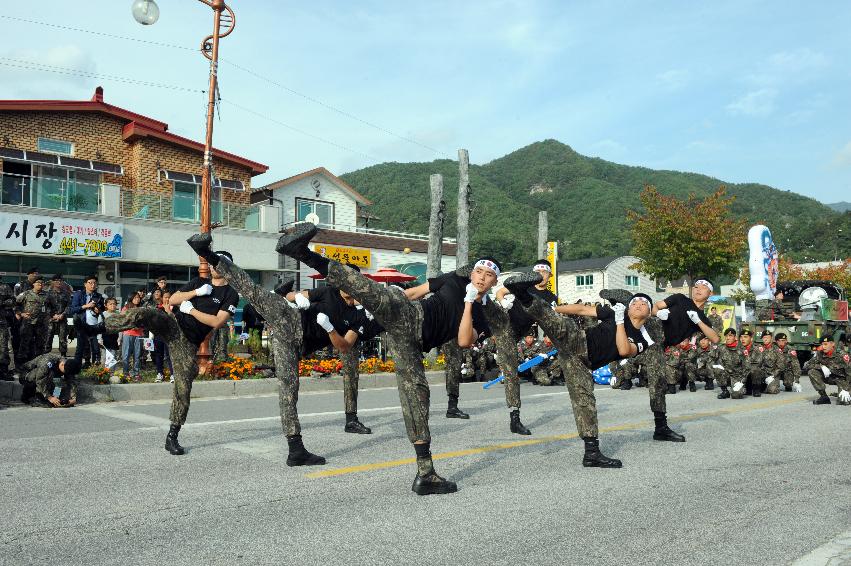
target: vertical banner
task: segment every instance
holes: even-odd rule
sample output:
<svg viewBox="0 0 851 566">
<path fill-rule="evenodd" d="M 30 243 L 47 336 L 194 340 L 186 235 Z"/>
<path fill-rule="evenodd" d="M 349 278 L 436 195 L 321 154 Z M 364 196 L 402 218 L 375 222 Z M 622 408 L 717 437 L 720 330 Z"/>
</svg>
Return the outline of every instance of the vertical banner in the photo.
<svg viewBox="0 0 851 566">
<path fill-rule="evenodd" d="M 547 242 L 547 253 L 546 257 L 552 269 L 552 275 L 549 280 L 547 287 L 550 291 L 558 297 L 558 272 L 557 268 L 558 258 L 558 245 L 556 241 Z"/>
</svg>

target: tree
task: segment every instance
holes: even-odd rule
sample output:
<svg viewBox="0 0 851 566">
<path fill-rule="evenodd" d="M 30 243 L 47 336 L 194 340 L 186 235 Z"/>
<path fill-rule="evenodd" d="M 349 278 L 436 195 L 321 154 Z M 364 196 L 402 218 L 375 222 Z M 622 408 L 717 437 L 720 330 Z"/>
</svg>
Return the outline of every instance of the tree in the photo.
<svg viewBox="0 0 851 566">
<path fill-rule="evenodd" d="M 746 221 L 733 218 L 730 209 L 736 197 L 727 197 L 724 185 L 714 193 L 701 200 L 692 194 L 685 200 L 660 194 L 654 186 L 647 184 L 639 197 L 644 209 L 644 214 L 629 210 L 627 217 L 632 223 L 632 232 L 634 244 L 633 253 L 642 259 L 635 267 L 656 279 L 663 278 L 669 280 L 686 277 L 691 285 L 697 276 L 714 277 L 737 274 L 746 243 Z"/>
</svg>

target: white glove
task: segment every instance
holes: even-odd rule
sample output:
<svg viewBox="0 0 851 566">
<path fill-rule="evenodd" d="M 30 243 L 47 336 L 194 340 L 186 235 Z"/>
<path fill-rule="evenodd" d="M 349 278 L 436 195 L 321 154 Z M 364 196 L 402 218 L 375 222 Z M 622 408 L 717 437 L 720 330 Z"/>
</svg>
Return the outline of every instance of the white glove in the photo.
<svg viewBox="0 0 851 566">
<path fill-rule="evenodd" d="M 667 309 L 662 309 L 658 311 L 656 315 L 659 319 L 664 321 L 668 320 L 669 315 L 671 310 Z"/>
<path fill-rule="evenodd" d="M 466 287 L 466 294 L 463 302 L 467 302 L 471 303 L 475 301 L 478 296 L 479 292 L 477 288 L 471 283 L 468 283 Z"/>
<path fill-rule="evenodd" d="M 196 296 L 201 297 L 199 296 L 204 296 L 212 294 L 213 288 L 211 284 L 204 284 L 195 290 Z"/>
<path fill-rule="evenodd" d="M 735 392 L 739 392 L 744 386 L 745 385 L 741 382 L 737 382 L 733 385 L 732 390 Z"/>
<path fill-rule="evenodd" d="M 802 388 L 800 384 L 800 383 L 795 382 L 797 383 L 793 383 L 792 388 L 794 392 L 802 392 Z"/>
<path fill-rule="evenodd" d="M 724 370 L 724 369 L 723 365 L 718 364 L 714 364 L 713 363 L 712 368 L 720 370 Z"/>
<path fill-rule="evenodd" d="M 773 376 L 767 376 L 764 381 L 767 386 L 774 382 L 775 380 Z"/>
<path fill-rule="evenodd" d="M 849 394 L 849 392 L 845 390 L 841 390 L 838 395 L 838 399 L 843 403 L 848 404 L 846 403 L 851 403 L 851 394 Z"/>
<path fill-rule="evenodd" d="M 460 372 L 462 376 L 463 375 L 465 375 L 469 372 L 468 371 L 466 368 L 462 368 Z"/>
<path fill-rule="evenodd" d="M 686 312 L 686 313 L 689 319 L 696 325 L 700 323 L 700 318 L 697 312 L 692 310 L 690 310 Z"/>
<path fill-rule="evenodd" d="M 298 309 L 305 310 L 309 308 L 311 303 L 308 298 L 304 296 L 300 291 L 295 294 L 295 303 Z"/>
<path fill-rule="evenodd" d="M 614 312 L 614 316 L 616 325 L 620 325 L 624 324 L 625 312 L 626 308 L 622 303 L 617 303 L 611 307 Z"/>
<path fill-rule="evenodd" d="M 829 377 L 831 374 L 831 370 L 824 365 L 821 365 L 821 370 L 824 375 L 824 377 Z"/>
<path fill-rule="evenodd" d="M 547 359 L 549 356 L 545 353 L 539 353 L 537 356 L 543 359 Z"/>
<path fill-rule="evenodd" d="M 622 366 L 626 365 L 628 362 L 627 358 L 622 360 L 620 360 L 619 365 Z"/>
<path fill-rule="evenodd" d="M 372 321 L 373 319 L 374 321 L 374 317 L 371 313 L 371 312 L 365 309 L 364 308 L 364 313 L 368 320 Z"/>
<path fill-rule="evenodd" d="M 478 352 L 479 350 L 479 348 L 475 346 L 471 349 L 475 352 Z"/>
<path fill-rule="evenodd" d="M 187 314 L 189 314 L 193 309 L 194 308 L 191 302 L 192 301 L 184 301 L 180 304 L 179 308 L 180 312 Z"/>
<path fill-rule="evenodd" d="M 502 306 L 504 310 L 510 310 L 513 306 L 515 298 L 514 294 L 507 293 L 499 302 L 501 306 Z"/>
<path fill-rule="evenodd" d="M 329 333 L 335 330 L 330 321 L 329 317 L 324 313 L 319 312 L 316 317 L 316 321 L 325 331 Z"/>
</svg>

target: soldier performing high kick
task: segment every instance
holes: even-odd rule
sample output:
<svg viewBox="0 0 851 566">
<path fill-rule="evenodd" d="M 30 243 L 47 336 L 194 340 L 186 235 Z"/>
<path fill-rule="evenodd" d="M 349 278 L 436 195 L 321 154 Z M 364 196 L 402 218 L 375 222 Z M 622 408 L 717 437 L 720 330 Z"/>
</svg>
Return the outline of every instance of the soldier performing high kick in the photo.
<svg viewBox="0 0 851 566">
<path fill-rule="evenodd" d="M 610 307 L 575 304 L 555 307 L 529 292 L 529 288 L 540 281 L 539 273 L 529 273 L 509 278 L 504 285 L 519 303 L 512 308 L 522 308 L 530 316 L 535 319 L 559 351 L 558 360 L 562 366 L 572 406 L 577 429 L 585 444 L 583 467 L 621 468 L 621 461 L 604 456 L 599 449 L 597 415 L 593 376 L 591 371 L 617 360 L 631 357 L 646 350 L 652 342 L 642 327 L 650 315 L 651 299 L 643 294 L 637 294 L 626 305 L 618 304 Z M 569 315 L 596 317 L 601 322 L 586 330 L 579 330 L 576 323 Z"/>
<path fill-rule="evenodd" d="M 458 490 L 456 484 L 439 476 L 435 471 L 430 450 L 431 439 L 428 424 L 430 393 L 423 366 L 423 353 L 455 338 L 463 348 L 472 345 L 475 333 L 486 327 L 481 310 L 481 303 L 496 281 L 498 266 L 491 260 L 479 260 L 466 287 L 458 287 L 460 281 L 449 274 L 431 280 L 426 284 L 404 291 L 395 287 L 386 288 L 344 265 L 321 256 L 308 248 L 308 244 L 317 231 L 315 224 L 305 222 L 292 227 L 279 240 L 276 250 L 304 263 L 326 277 L 327 283 L 351 295 L 368 310 L 386 330 L 390 349 L 394 357 L 401 407 L 409 439 L 414 444 L 417 466 L 417 474 L 411 490 L 420 495 L 453 493 Z M 464 326 L 465 333 L 461 334 L 462 323 L 469 317 L 475 317 L 473 324 Z M 412 300 L 429 292 L 434 293 L 424 300 Z"/>
<path fill-rule="evenodd" d="M 211 264 L 210 269 L 211 279 L 195 277 L 170 296 L 169 305 L 180 307 L 171 314 L 153 307 L 132 308 L 108 318 L 95 333 L 114 333 L 135 328 L 143 327 L 168 345 L 174 371 L 175 381 L 170 416 L 171 425 L 165 443 L 165 449 L 173 455 L 183 455 L 184 450 L 177 440 L 181 426 L 185 423 L 189 409 L 192 384 L 199 371 L 196 357 L 198 348 L 212 330 L 225 326 L 235 311 L 240 298 L 237 293 Z M 230 253 L 222 251 L 217 254 L 230 257 Z"/>
</svg>

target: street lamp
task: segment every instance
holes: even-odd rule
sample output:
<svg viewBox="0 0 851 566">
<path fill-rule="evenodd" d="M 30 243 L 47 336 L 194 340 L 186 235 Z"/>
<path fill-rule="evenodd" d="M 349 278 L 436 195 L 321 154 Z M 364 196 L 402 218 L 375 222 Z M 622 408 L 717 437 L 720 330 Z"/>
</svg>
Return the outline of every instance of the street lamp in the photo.
<svg viewBox="0 0 851 566">
<path fill-rule="evenodd" d="M 200 51 L 210 62 L 206 130 L 200 203 L 201 211 L 200 218 L 201 232 L 211 232 L 211 196 L 212 168 L 212 143 L 217 85 L 218 50 L 219 40 L 232 32 L 235 26 L 235 16 L 231 8 L 222 0 L 198 0 L 212 9 L 214 13 L 213 32 L 202 41 Z M 150 25 L 156 22 L 159 16 L 159 8 L 154 0 L 135 0 L 131 7 L 133 17 L 142 25 Z M 203 371 L 208 366 L 209 358 L 208 338 L 201 346 L 198 353 L 200 365 Z M 203 258 L 199 258 L 199 277 L 210 278 L 209 266 Z"/>
</svg>

